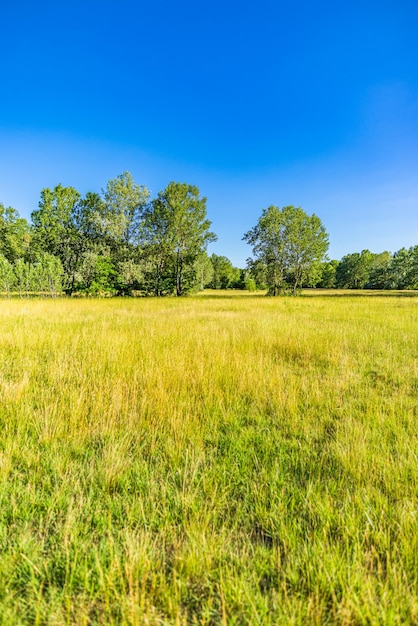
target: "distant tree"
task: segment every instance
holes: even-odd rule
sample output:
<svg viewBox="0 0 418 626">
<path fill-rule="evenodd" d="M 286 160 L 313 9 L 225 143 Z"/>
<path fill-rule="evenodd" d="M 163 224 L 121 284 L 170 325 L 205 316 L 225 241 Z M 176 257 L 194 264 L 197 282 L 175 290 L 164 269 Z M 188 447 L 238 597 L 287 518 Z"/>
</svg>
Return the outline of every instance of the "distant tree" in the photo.
<svg viewBox="0 0 418 626">
<path fill-rule="evenodd" d="M 112 267 L 106 278 L 92 279 L 99 291 L 103 282 L 110 289 L 108 282 L 111 276 L 115 283 L 110 287 L 115 290 L 127 288 L 126 281 L 125 263 L 131 263 L 136 255 L 143 208 L 149 197 L 149 191 L 143 186 L 137 185 L 128 171 L 114 178 L 108 181 L 103 197 L 95 193 L 88 192 L 84 198 L 72 187 L 57 186 L 53 189 L 42 189 L 39 209 L 32 213 L 33 231 L 32 256 L 41 252 L 51 254 L 59 258 L 64 270 L 64 288 L 69 294 L 83 285 L 87 291 L 92 287 L 84 280 L 92 273 L 87 270 L 93 257 L 97 259 L 99 275 L 105 273 L 109 262 Z M 117 278 L 121 278 L 120 285 Z"/>
<path fill-rule="evenodd" d="M 404 255 L 405 260 L 406 270 L 403 282 L 403 287 L 407 289 L 418 289 L 418 245 L 409 248 Z"/>
<path fill-rule="evenodd" d="M 336 287 L 336 272 L 340 262 L 337 260 L 329 260 L 321 263 L 320 267 L 321 271 L 320 278 L 319 282 L 317 283 L 317 287 L 327 289 L 331 289 Z"/>
<path fill-rule="evenodd" d="M 252 246 L 255 260 L 249 258 L 249 266 L 254 268 L 254 262 L 260 261 L 264 266 L 266 274 L 266 282 L 268 286 L 269 294 L 276 296 L 283 292 L 286 286 L 286 272 L 288 269 L 288 256 L 286 252 L 287 243 L 284 230 L 283 216 L 282 211 L 277 207 L 271 206 L 263 211 L 256 226 L 245 234 L 243 238 Z"/>
<path fill-rule="evenodd" d="M 409 251 L 411 260 L 410 269 L 408 279 L 409 277 L 409 288 L 414 289 L 418 289 L 418 244 L 408 249 Z"/>
<path fill-rule="evenodd" d="M 30 238 L 30 228 L 29 224 L 25 219 L 20 217 L 18 212 L 13 207 L 6 207 L 0 202 L 0 253 L 8 260 L 12 263 L 25 255 L 29 246 Z"/>
<path fill-rule="evenodd" d="M 336 283 L 338 288 L 355 289 L 361 289 L 365 287 L 368 282 L 373 262 L 373 254 L 368 250 L 364 250 L 360 253 L 354 253 L 346 255 L 342 258 L 340 263 L 336 271 Z"/>
<path fill-rule="evenodd" d="M 119 295 L 130 295 L 134 291 L 138 291 L 141 289 L 143 281 L 143 269 L 140 263 L 133 258 L 118 263 L 116 267 L 116 279 L 114 283 L 117 288 Z"/>
<path fill-rule="evenodd" d="M 136 184 L 132 176 L 129 172 L 125 172 L 115 178 L 108 181 L 106 188 L 103 192 L 103 203 L 100 210 L 96 214 L 97 226 L 102 235 L 105 236 L 116 244 L 133 245 L 137 245 L 139 240 L 139 233 L 143 209 L 149 198 L 149 192 L 145 186 Z"/>
<path fill-rule="evenodd" d="M 106 230 L 104 226 L 105 216 L 107 211 L 105 201 L 98 193 L 92 192 L 87 192 L 85 197 L 81 199 L 74 207 L 74 223 L 76 228 L 80 232 L 84 239 L 88 240 L 90 249 L 92 245 L 96 246 L 99 244 L 108 248 L 109 244 L 106 237 Z"/>
<path fill-rule="evenodd" d="M 321 280 L 323 268 L 323 262 L 316 260 L 311 264 L 310 268 L 306 272 L 300 285 L 301 287 L 306 288 L 316 288 Z M 287 277 L 287 281 L 291 283 L 292 281 L 292 273 L 291 271 Z"/>
<path fill-rule="evenodd" d="M 411 260 L 412 262 L 410 251 L 405 248 L 402 248 L 395 252 L 391 261 L 389 270 L 390 272 L 392 287 L 396 289 L 404 289 L 408 287 L 412 265 Z"/>
<path fill-rule="evenodd" d="M 408 248 L 410 249 L 402 248 L 394 253 L 389 265 L 389 271 L 392 287 L 398 289 L 418 289 L 418 245 Z"/>
<path fill-rule="evenodd" d="M 260 259 L 256 259 L 248 258 L 247 261 L 247 269 L 248 275 L 254 279 L 256 285 L 256 289 L 264 291 L 264 290 L 268 289 L 267 278 L 267 264 Z"/>
<path fill-rule="evenodd" d="M 115 293 L 114 285 L 115 269 L 111 259 L 100 255 L 98 255 L 93 269 L 93 276 L 88 288 L 89 293 L 98 294 L 106 293 L 111 294 Z"/>
<path fill-rule="evenodd" d="M 247 289 L 246 282 L 250 275 L 248 268 L 247 269 L 243 269 L 237 268 L 235 266 L 234 271 L 236 272 L 236 276 L 232 285 L 233 289 Z"/>
<path fill-rule="evenodd" d="M 33 238 L 32 244 L 34 248 L 55 256 L 65 256 L 63 251 L 67 246 L 68 241 L 72 239 L 76 233 L 73 221 L 73 212 L 81 196 L 79 192 L 72 187 L 63 187 L 60 183 L 52 190 L 48 188 L 44 188 L 41 192 L 41 198 L 38 209 L 32 212 Z"/>
<path fill-rule="evenodd" d="M 308 279 L 313 266 L 317 262 L 323 259 L 328 248 L 328 236 L 319 218 L 314 214 L 309 216 L 301 207 L 287 206 L 282 209 L 275 206 L 271 206 L 263 211 L 256 226 L 244 235 L 244 239 L 252 246 L 255 260 L 264 263 L 266 270 L 266 280 L 270 294 L 276 296 L 289 288 L 295 295 L 300 286 Z M 249 266 L 253 266 L 254 262 L 251 258 Z"/>
<path fill-rule="evenodd" d="M 213 253 L 210 258 L 213 270 L 213 275 L 211 283 L 211 287 L 214 289 L 226 289 L 234 287 L 240 280 L 241 270 L 233 266 L 232 262 L 225 256 L 219 256 Z"/>
<path fill-rule="evenodd" d="M 13 269 L 12 263 L 2 254 L 0 254 L 0 292 L 7 295 L 9 297 L 12 290 L 15 285 L 16 279 Z"/>
<path fill-rule="evenodd" d="M 372 256 L 368 280 L 366 284 L 366 288 L 373 289 L 382 289 L 380 290 L 391 288 L 392 284 L 390 267 L 392 259 L 392 255 L 387 251 L 377 254 L 372 254 Z"/>
<path fill-rule="evenodd" d="M 30 282 L 30 291 L 39 293 L 44 296 L 48 296 L 55 297 L 63 291 L 63 284 L 64 271 L 60 259 L 53 255 L 46 252 L 37 254 L 36 261 L 31 263 L 30 269 L 28 275 Z"/>
<path fill-rule="evenodd" d="M 90 294 L 114 294 L 118 291 L 115 287 L 115 281 L 117 273 L 115 266 L 110 257 L 96 251 L 90 250 L 84 254 L 82 263 L 79 269 L 76 277 L 75 288 L 76 292 L 84 292 Z"/>
<path fill-rule="evenodd" d="M 253 292 L 257 290 L 257 285 L 255 280 L 249 271 L 244 272 L 244 288 L 249 291 Z"/>
<path fill-rule="evenodd" d="M 202 197 L 197 187 L 181 183 L 172 182 L 144 209 L 141 229 L 142 235 L 142 246 L 144 250 L 144 258 L 150 263 L 153 270 L 155 281 L 154 294 L 159 295 L 171 288 L 177 296 L 181 296 L 192 288 L 196 282 L 196 272 L 195 263 L 200 254 L 205 250 L 208 243 L 215 240 L 216 236 L 210 231 L 210 222 L 206 216 L 206 198 Z"/>
<path fill-rule="evenodd" d="M 203 290 L 206 286 L 210 285 L 213 278 L 213 266 L 211 260 L 206 251 L 203 251 L 196 259 L 194 264 L 194 268 L 197 280 L 196 285 L 197 290 Z"/>
<path fill-rule="evenodd" d="M 20 297 L 28 296 L 32 288 L 32 268 L 29 262 L 27 262 L 23 259 L 17 259 L 15 262 L 13 267 L 16 279 L 16 287 L 19 293 Z"/>
<path fill-rule="evenodd" d="M 57 257 L 60 261 L 64 273 L 62 277 L 64 289 L 70 292 L 74 289 L 75 276 L 85 250 L 85 242 L 75 219 L 78 213 L 78 204 L 81 197 L 79 192 L 72 187 L 63 187 L 60 183 L 53 190 L 46 188 L 41 191 L 41 199 L 39 203 L 39 208 L 32 213 L 32 237 L 30 258 L 34 261 L 43 253 Z"/>
<path fill-rule="evenodd" d="M 141 230 L 142 238 L 140 246 L 141 250 L 141 265 L 143 269 L 143 286 L 145 293 L 157 296 L 163 296 L 174 292 L 173 275 L 174 252 L 172 243 L 170 237 L 170 215 L 164 203 L 158 203 L 154 200 L 145 208 Z"/>
</svg>

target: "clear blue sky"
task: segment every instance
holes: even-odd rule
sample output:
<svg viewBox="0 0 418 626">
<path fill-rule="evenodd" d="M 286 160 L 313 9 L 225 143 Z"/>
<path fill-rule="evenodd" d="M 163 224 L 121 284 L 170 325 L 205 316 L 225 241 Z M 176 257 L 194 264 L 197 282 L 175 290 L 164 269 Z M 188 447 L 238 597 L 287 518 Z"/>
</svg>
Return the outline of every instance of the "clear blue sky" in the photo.
<svg viewBox="0 0 418 626">
<path fill-rule="evenodd" d="M 345 3 L 328 0 L 259 1 L 123 0 L 22 1 L 0 2 L 1 45 L 0 66 L 0 203 L 13 206 L 27 219 L 38 204 L 41 189 L 59 184 L 75 186 L 81 193 L 100 190 L 112 178 L 126 170 L 155 194 L 172 180 L 196 184 L 208 199 L 208 214 L 219 240 L 209 250 L 226 256 L 241 267 L 252 251 L 240 238 L 255 224 L 264 206 L 294 204 L 319 215 L 330 235 L 330 257 L 335 258 L 366 248 L 376 252 L 418 245 L 418 0 L 351 0 Z"/>
</svg>

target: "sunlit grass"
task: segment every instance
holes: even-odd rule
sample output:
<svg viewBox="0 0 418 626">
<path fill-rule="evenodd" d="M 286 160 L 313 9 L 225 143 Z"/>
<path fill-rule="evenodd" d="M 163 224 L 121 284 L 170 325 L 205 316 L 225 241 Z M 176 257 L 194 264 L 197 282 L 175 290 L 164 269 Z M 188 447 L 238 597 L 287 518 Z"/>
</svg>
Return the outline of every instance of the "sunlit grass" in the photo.
<svg viewBox="0 0 418 626">
<path fill-rule="evenodd" d="M 417 425 L 418 409 L 418 297 L 329 295 L 271 299 L 261 294 L 209 293 L 185 299 L 43 300 L 4 300 L 0 302 L 0 428 L 0 624 L 412 624 L 418 622 Z"/>
</svg>

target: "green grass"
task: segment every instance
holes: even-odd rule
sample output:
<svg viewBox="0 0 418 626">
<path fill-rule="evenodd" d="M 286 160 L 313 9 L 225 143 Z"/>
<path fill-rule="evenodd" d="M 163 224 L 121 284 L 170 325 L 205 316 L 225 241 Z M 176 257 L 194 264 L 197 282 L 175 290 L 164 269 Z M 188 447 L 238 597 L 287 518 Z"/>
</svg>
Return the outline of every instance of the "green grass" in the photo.
<svg viewBox="0 0 418 626">
<path fill-rule="evenodd" d="M 182 299 L 44 300 L 2 300 L 0 311 L 0 625 L 165 624 L 418 624 L 418 401 L 418 297 L 334 294 L 272 299 L 257 295 L 210 294 Z"/>
</svg>

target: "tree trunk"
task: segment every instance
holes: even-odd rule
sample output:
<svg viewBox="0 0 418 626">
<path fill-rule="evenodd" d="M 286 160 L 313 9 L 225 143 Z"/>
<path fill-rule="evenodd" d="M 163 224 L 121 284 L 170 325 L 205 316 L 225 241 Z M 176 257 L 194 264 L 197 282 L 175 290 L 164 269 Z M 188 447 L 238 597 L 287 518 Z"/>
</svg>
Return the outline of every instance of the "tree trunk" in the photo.
<svg viewBox="0 0 418 626">
<path fill-rule="evenodd" d="M 176 282 L 176 295 L 178 296 L 182 296 L 183 294 L 183 259 L 180 251 L 177 253 Z"/>
</svg>

